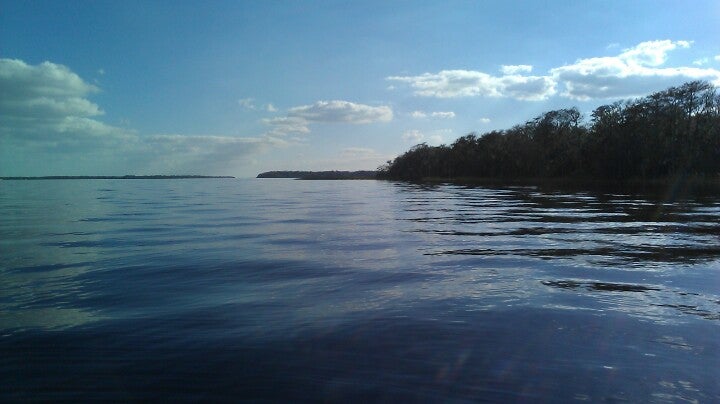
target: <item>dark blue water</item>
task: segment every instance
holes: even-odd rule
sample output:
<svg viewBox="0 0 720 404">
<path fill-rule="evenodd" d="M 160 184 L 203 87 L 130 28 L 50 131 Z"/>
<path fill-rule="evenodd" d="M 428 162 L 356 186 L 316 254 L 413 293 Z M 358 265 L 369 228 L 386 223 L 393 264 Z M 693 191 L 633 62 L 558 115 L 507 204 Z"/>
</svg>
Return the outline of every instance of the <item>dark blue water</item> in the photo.
<svg viewBox="0 0 720 404">
<path fill-rule="evenodd" d="M 0 401 L 50 400 L 177 401 L 424 401 L 563 402 L 567 401 L 720 402 L 720 195 L 692 195 L 550 190 L 530 187 L 489 188 L 446 185 L 428 186 L 367 181 L 218 180 L 69 180 L 65 181 L 0 181 Z"/>
</svg>

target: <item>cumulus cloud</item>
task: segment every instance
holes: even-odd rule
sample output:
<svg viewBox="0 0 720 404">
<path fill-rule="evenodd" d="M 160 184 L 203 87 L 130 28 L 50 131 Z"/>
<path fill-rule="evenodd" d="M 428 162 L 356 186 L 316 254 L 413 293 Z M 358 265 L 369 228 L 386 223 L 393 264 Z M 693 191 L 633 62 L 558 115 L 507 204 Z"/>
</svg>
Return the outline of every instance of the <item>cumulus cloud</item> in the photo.
<svg viewBox="0 0 720 404">
<path fill-rule="evenodd" d="M 532 65 L 504 65 L 501 69 L 502 75 L 498 76 L 479 71 L 467 70 L 443 70 L 436 73 L 428 73 L 412 76 L 389 76 L 386 80 L 407 84 L 413 91 L 415 95 L 427 97 L 446 98 L 481 96 L 488 97 L 506 97 L 521 100 L 544 100 L 556 94 L 569 98 L 581 100 L 630 97 L 638 96 L 693 80 L 706 80 L 720 86 L 720 70 L 715 69 L 684 66 L 667 68 L 668 54 L 673 51 L 691 47 L 692 41 L 657 40 L 644 42 L 623 50 L 617 56 L 595 57 L 580 59 L 571 64 L 552 68 L 544 75 L 528 75 L 532 70 Z"/>
<path fill-rule="evenodd" d="M 288 116 L 304 119 L 309 122 L 342 123 L 361 124 L 365 124 L 377 122 L 387 122 L 393 119 L 393 113 L 391 108 L 387 106 L 379 106 L 377 107 L 345 101 L 337 100 L 331 101 L 319 101 L 313 104 L 294 107 L 289 110 Z"/>
<path fill-rule="evenodd" d="M 486 124 L 491 122 L 491 119 L 490 118 L 482 117 L 484 118 L 480 118 L 479 121 L 481 123 Z"/>
<path fill-rule="evenodd" d="M 536 76 L 504 75 L 500 77 L 477 71 L 461 70 L 444 70 L 437 73 L 426 73 L 416 76 L 393 76 L 386 78 L 390 80 L 405 83 L 414 89 L 414 94 L 419 96 L 445 98 L 480 96 L 495 97 L 511 97 L 523 100 L 542 100 L 555 93 L 555 83 L 550 77 Z"/>
<path fill-rule="evenodd" d="M 656 90 L 694 80 L 706 80 L 720 85 L 720 71 L 713 69 L 705 69 L 690 67 L 660 67 L 666 63 L 670 51 L 691 46 L 691 42 L 663 40 L 643 42 L 634 47 L 626 49 L 617 56 L 581 59 L 572 64 L 556 68 L 550 70 L 551 75 L 559 82 L 563 84 L 564 90 L 561 94 L 566 97 L 581 100 L 600 98 L 616 98 L 643 95 Z"/>
<path fill-rule="evenodd" d="M 271 103 L 268 103 L 266 106 L 266 111 L 269 112 L 277 112 L 277 110 L 275 106 Z"/>
<path fill-rule="evenodd" d="M 67 67 L 49 62 L 44 62 L 37 65 L 30 65 L 21 60 L 0 58 L 0 136 L 6 140 L 23 141 L 40 141 L 67 142 L 89 137 L 102 138 L 106 140 L 117 140 L 129 135 L 128 131 L 105 124 L 95 119 L 105 113 L 98 106 L 86 97 L 99 91 L 97 87 L 86 82 Z"/>
<path fill-rule="evenodd" d="M 532 71 L 533 66 L 531 65 L 505 65 L 501 66 L 501 72 L 506 75 L 514 75 L 522 73 L 528 73 Z"/>
<path fill-rule="evenodd" d="M 181 169 L 188 172 L 222 173 L 229 165 L 240 163 L 250 155 L 271 147 L 282 146 L 288 142 L 267 134 L 255 137 L 161 135 L 141 136 L 134 131 L 109 125 L 101 121 L 103 111 L 88 98 L 99 90 L 65 66 L 48 62 L 32 65 L 20 60 L 0 58 L 0 148 L 6 160 L 0 164 L 0 171 L 20 175 L 64 174 L 70 170 L 77 174 L 108 173 L 111 168 L 114 173 L 140 172 L 171 173 Z M 32 161 L 43 161 L 33 166 Z M 59 164 L 52 166 L 50 160 Z"/>
</svg>

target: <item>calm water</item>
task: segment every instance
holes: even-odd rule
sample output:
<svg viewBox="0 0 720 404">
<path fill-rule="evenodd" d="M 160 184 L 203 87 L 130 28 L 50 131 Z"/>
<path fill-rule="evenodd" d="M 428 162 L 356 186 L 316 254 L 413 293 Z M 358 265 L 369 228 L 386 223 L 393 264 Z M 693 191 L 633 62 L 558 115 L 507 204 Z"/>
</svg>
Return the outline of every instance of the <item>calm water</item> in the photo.
<svg viewBox="0 0 720 404">
<path fill-rule="evenodd" d="M 543 190 L 531 187 L 487 188 L 444 185 L 426 186 L 367 181 L 217 180 L 76 180 L 68 181 L 0 181 L 0 400 L 137 400 L 422 401 L 540 402 L 545 401 L 720 402 L 720 196 L 676 196 L 674 201 L 638 194 Z"/>
</svg>

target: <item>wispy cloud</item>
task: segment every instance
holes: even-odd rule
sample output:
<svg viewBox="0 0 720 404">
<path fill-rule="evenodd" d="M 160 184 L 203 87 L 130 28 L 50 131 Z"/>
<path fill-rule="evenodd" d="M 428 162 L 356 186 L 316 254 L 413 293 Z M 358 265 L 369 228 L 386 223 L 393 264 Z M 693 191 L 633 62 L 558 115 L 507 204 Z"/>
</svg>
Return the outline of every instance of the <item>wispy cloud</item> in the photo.
<svg viewBox="0 0 720 404">
<path fill-rule="evenodd" d="M 238 105 L 244 109 L 252 111 L 256 111 L 259 110 L 269 112 L 277 112 L 276 107 L 272 103 L 268 103 L 260 106 L 259 107 L 254 98 L 243 98 L 238 100 Z"/>
<path fill-rule="evenodd" d="M 306 119 L 299 117 L 280 117 L 263 119 L 264 123 L 272 127 L 269 132 L 270 134 L 275 135 L 282 136 L 290 134 L 306 134 L 310 132 L 309 123 Z"/>
<path fill-rule="evenodd" d="M 366 124 L 391 121 L 393 117 L 392 109 L 387 106 L 373 106 L 338 100 L 331 101 L 319 101 L 313 104 L 294 107 L 289 110 L 286 116 L 264 119 L 263 122 L 271 127 L 267 134 L 278 136 L 292 134 L 305 134 L 310 133 L 309 125 L 316 123 Z"/>
<path fill-rule="evenodd" d="M 670 52 L 679 49 L 689 48 L 693 42 L 687 41 L 658 40 L 645 42 L 623 50 L 617 56 L 584 58 L 570 64 L 550 69 L 546 75 L 523 75 L 533 68 L 529 65 L 504 65 L 501 70 L 504 75 L 498 76 L 479 71 L 465 70 L 445 70 L 435 73 L 426 73 L 414 76 L 389 76 L 387 80 L 406 84 L 412 88 L 415 95 L 426 97 L 448 98 L 481 96 L 488 97 L 505 97 L 528 101 L 543 100 L 557 94 L 569 98 L 584 100 L 600 98 L 616 98 L 643 95 L 656 90 L 691 80 L 707 80 L 715 84 L 720 84 L 720 70 L 685 66 L 677 67 L 665 67 Z"/>
<path fill-rule="evenodd" d="M 188 172 L 195 172 L 200 168 L 203 172 L 220 173 L 224 172 L 234 165 L 272 147 L 282 145 L 277 143 L 282 141 L 268 136 L 252 137 L 242 137 L 203 135 L 181 135 L 170 134 L 148 136 L 142 140 L 143 147 L 135 152 L 142 157 L 142 161 L 155 171 Z"/>
<path fill-rule="evenodd" d="M 414 89 L 414 94 L 419 96 L 443 98 L 482 96 L 493 97 L 510 97 L 523 100 L 542 100 L 555 93 L 555 83 L 550 77 L 536 76 L 521 76 L 517 75 L 495 76 L 478 71 L 460 70 L 444 70 L 437 73 L 426 73 L 415 76 L 391 76 L 386 79 L 407 84 Z"/>
<path fill-rule="evenodd" d="M 393 113 L 391 108 L 387 106 L 378 106 L 376 107 L 368 105 L 339 100 L 331 101 L 319 101 L 313 104 L 294 107 L 289 110 L 288 116 L 304 119 L 309 122 L 340 123 L 363 124 L 378 122 L 387 122 L 393 119 Z"/>
<path fill-rule="evenodd" d="M 532 71 L 533 66 L 531 65 L 503 65 L 501 68 L 501 72 L 506 75 L 514 75 L 522 73 L 528 73 Z"/>
<path fill-rule="evenodd" d="M 414 118 L 418 119 L 422 119 L 430 117 L 430 118 L 445 119 L 452 119 L 457 115 L 451 111 L 437 111 L 428 113 L 421 111 L 413 111 L 410 115 Z"/>
<path fill-rule="evenodd" d="M 254 103 L 254 99 L 252 98 L 243 98 L 238 100 L 238 105 L 245 109 L 252 110 L 256 110 L 257 108 L 255 104 Z"/>
</svg>

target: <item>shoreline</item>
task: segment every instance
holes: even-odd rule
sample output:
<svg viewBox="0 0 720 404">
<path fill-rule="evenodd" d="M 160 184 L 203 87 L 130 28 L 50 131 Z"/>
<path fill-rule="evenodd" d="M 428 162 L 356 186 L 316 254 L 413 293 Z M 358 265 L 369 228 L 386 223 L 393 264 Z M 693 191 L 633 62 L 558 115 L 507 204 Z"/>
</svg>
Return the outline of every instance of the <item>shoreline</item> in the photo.
<svg viewBox="0 0 720 404">
<path fill-rule="evenodd" d="M 123 180 L 142 179 L 221 179 L 219 178 L 228 179 L 234 179 L 234 176 L 215 176 L 193 175 L 126 175 L 122 176 L 36 176 L 24 177 L 20 176 L 14 177 L 0 177 L 0 180 L 49 180 L 67 180 L 90 179 L 119 179 Z"/>
</svg>

